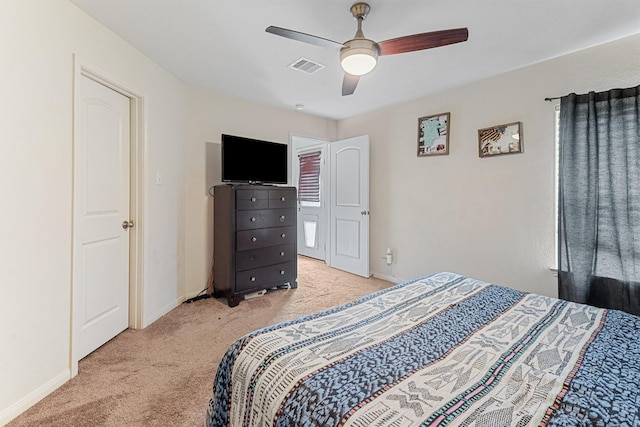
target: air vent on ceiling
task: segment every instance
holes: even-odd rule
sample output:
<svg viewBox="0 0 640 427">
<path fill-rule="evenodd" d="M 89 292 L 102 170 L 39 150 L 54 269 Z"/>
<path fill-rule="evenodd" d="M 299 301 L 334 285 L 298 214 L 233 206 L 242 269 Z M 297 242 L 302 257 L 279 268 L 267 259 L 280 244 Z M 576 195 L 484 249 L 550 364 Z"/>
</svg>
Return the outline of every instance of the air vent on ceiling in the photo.
<svg viewBox="0 0 640 427">
<path fill-rule="evenodd" d="M 325 66 L 317 62 L 301 57 L 288 66 L 290 68 L 307 73 L 308 74 L 312 74 L 320 70 L 325 67 Z"/>
</svg>

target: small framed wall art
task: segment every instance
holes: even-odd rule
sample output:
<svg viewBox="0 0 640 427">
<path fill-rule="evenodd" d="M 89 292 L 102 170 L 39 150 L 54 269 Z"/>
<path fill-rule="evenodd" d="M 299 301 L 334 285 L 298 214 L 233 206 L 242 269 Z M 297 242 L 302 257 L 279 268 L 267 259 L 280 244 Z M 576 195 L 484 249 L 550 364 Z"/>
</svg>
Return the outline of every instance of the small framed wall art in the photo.
<svg viewBox="0 0 640 427">
<path fill-rule="evenodd" d="M 490 157 L 503 154 L 523 153 L 522 125 L 521 121 L 507 124 L 500 125 L 478 130 L 479 146 L 479 157 Z"/>
<path fill-rule="evenodd" d="M 448 112 L 429 116 L 421 117 L 418 120 L 418 135 L 417 154 L 419 157 L 437 155 L 445 155 L 449 154 L 449 131 L 450 113 Z"/>
</svg>

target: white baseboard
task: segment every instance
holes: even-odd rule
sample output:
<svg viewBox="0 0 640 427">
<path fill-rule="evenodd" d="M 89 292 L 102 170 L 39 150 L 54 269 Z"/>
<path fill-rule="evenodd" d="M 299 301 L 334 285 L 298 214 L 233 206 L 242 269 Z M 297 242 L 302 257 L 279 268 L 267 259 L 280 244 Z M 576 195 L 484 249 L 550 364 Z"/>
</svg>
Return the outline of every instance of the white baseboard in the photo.
<svg viewBox="0 0 640 427">
<path fill-rule="evenodd" d="M 0 411 L 0 426 L 3 426 L 21 414 L 71 379 L 71 372 L 67 369 L 56 376 L 32 392 L 22 398 L 7 408 Z"/>
<path fill-rule="evenodd" d="M 372 275 L 373 277 L 384 280 L 394 283 L 398 284 L 399 283 L 404 282 L 404 280 L 399 279 L 396 277 L 378 273 L 373 272 Z"/>
<path fill-rule="evenodd" d="M 181 304 L 181 300 L 176 300 L 166 305 L 154 313 L 147 317 L 143 319 L 143 323 L 142 328 L 145 328 L 150 325 L 161 317 L 168 313 L 172 310 L 177 307 Z"/>
<path fill-rule="evenodd" d="M 142 328 L 145 328 L 150 325 L 161 317 L 168 313 L 177 307 L 181 304 L 188 299 L 192 298 L 200 294 L 203 291 L 193 292 L 194 293 L 187 294 L 166 305 L 148 317 L 143 319 L 143 323 Z"/>
<path fill-rule="evenodd" d="M 180 303 L 182 303 L 187 300 L 195 297 L 203 293 L 202 289 L 201 291 L 193 292 L 187 294 L 181 298 L 179 300 Z"/>
</svg>

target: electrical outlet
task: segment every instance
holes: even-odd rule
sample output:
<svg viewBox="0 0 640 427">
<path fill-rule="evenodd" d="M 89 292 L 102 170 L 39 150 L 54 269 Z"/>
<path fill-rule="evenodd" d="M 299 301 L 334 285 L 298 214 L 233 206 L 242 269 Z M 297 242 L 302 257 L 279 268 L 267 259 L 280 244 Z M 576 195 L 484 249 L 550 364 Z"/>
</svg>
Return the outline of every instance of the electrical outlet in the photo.
<svg viewBox="0 0 640 427">
<path fill-rule="evenodd" d="M 391 248 L 387 248 L 386 253 L 386 263 L 387 265 L 391 265 L 393 262 L 393 253 Z"/>
</svg>

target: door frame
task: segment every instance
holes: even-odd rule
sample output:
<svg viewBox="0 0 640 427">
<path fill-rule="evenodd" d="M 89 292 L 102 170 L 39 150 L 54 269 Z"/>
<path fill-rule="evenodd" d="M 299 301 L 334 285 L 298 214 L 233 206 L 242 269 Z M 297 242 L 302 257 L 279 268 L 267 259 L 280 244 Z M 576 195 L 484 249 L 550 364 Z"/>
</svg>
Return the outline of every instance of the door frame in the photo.
<svg viewBox="0 0 640 427">
<path fill-rule="evenodd" d="M 315 137 L 311 137 L 290 133 L 289 140 L 290 150 L 288 150 L 290 170 L 288 176 L 288 181 L 290 185 L 297 185 L 293 180 L 294 174 L 293 170 L 299 166 L 295 154 L 298 149 L 302 149 L 310 147 L 321 147 L 324 143 L 325 160 L 321 165 L 321 173 L 325 178 L 323 182 L 321 191 L 325 194 L 325 203 L 323 203 L 323 213 L 325 224 L 324 237 L 325 235 L 325 264 L 333 268 L 332 253 L 331 249 L 333 230 L 331 206 L 332 172 L 335 165 L 332 164 L 332 149 L 331 145 L 336 142 L 346 141 L 353 138 L 347 138 L 335 141 L 330 141 Z M 368 260 L 368 277 L 371 277 L 370 254 L 370 236 L 368 236 L 366 249 Z M 370 186 L 370 163 L 367 178 Z M 370 135 L 359 135 L 367 137 L 370 145 Z M 370 193 L 367 198 L 370 207 Z"/>
<path fill-rule="evenodd" d="M 324 247 L 324 258 L 321 260 L 330 266 L 330 255 L 328 250 L 330 234 L 329 225 L 329 201 L 325 198 L 329 197 L 330 186 L 329 167 L 329 141 L 322 139 L 292 134 L 290 135 L 291 147 L 291 153 L 290 164 L 291 174 L 289 178 L 290 185 L 295 186 L 294 177 L 299 176 L 293 169 L 299 167 L 299 163 L 296 155 L 298 151 L 318 149 L 321 149 L 324 155 L 320 166 L 321 182 L 321 194 L 323 198 L 321 208 L 324 230 L 319 230 L 323 233 Z M 298 216 L 299 211 L 297 210 L 296 215 Z"/>
<path fill-rule="evenodd" d="M 129 328 L 137 329 L 142 327 L 143 312 L 144 234 L 144 223 L 143 219 L 144 207 L 144 163 L 145 119 L 144 98 L 140 93 L 109 73 L 90 63 L 74 53 L 74 67 L 73 150 L 74 152 L 78 133 L 77 107 L 79 106 L 78 91 L 79 80 L 84 76 L 101 84 L 129 98 L 130 104 L 130 218 L 135 222 L 135 226 L 129 230 L 129 309 L 128 324 Z M 78 374 L 77 340 L 75 324 L 77 307 L 77 283 L 71 274 L 71 283 L 70 329 L 71 333 L 70 358 L 70 369 L 72 378 Z M 72 185 L 73 212 L 75 212 L 75 186 Z M 77 176 L 75 160 L 73 160 L 73 179 Z M 71 271 L 75 270 L 73 254 L 71 260 Z M 73 238 L 72 239 L 72 254 L 74 253 Z M 72 225 L 76 221 L 72 214 Z"/>
</svg>

